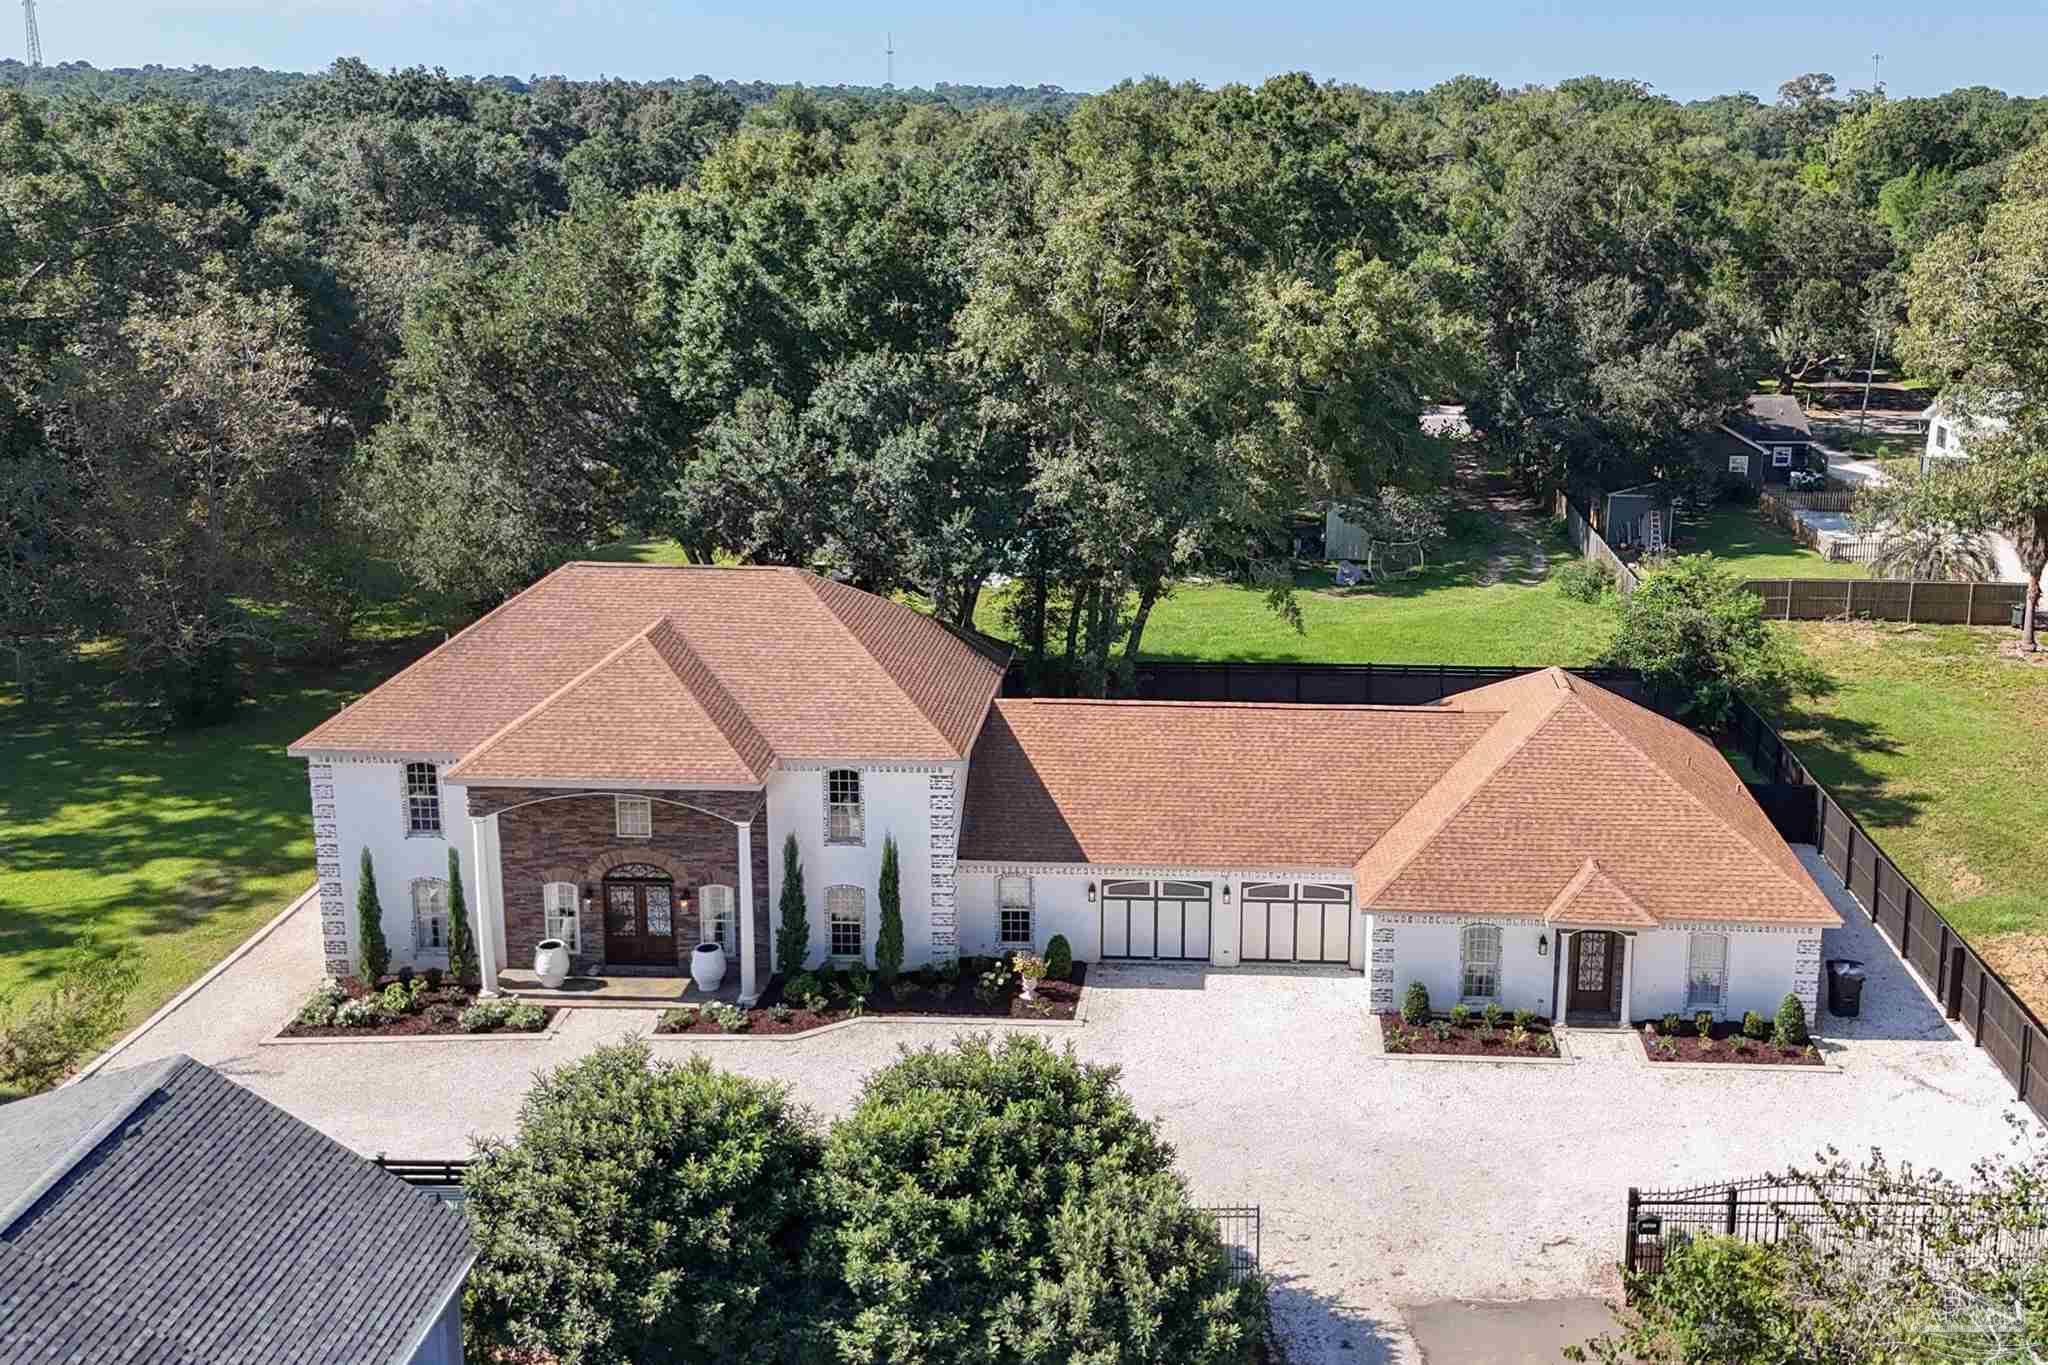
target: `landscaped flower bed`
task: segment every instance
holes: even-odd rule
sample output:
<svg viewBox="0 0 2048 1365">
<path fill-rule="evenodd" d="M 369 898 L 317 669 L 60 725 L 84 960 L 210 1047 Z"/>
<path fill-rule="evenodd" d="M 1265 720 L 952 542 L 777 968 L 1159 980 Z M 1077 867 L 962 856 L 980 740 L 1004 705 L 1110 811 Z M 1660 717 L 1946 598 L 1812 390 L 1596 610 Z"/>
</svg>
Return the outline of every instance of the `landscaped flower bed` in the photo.
<svg viewBox="0 0 2048 1365">
<path fill-rule="evenodd" d="M 1400 1012 L 1386 1012 L 1379 1015 L 1385 1051 L 1396 1054 L 1519 1057 L 1557 1057 L 1559 1051 L 1548 1020 L 1520 1010 L 1511 1014 L 1495 1008 L 1473 1014 L 1458 1006 L 1450 1014 L 1409 1020 Z"/>
<path fill-rule="evenodd" d="M 419 976 L 406 972 L 371 991 L 352 978 L 338 981 L 329 977 L 306 1001 L 280 1037 L 361 1037 L 540 1032 L 546 1028 L 558 1010 L 508 998 L 478 1000 L 474 991 L 432 970 Z"/>
<path fill-rule="evenodd" d="M 1039 979 L 1034 1000 L 1024 1000 L 1017 964 L 1021 959 L 1029 970 L 1045 970 L 1047 963 L 1030 955 L 1000 959 L 964 957 L 951 970 L 925 968 L 899 976 L 894 992 L 882 986 L 875 972 L 862 969 L 828 969 L 804 973 L 786 982 L 779 976 L 772 981 L 756 1007 L 745 1010 L 720 1002 L 665 1010 L 655 1031 L 662 1034 L 703 1033 L 795 1034 L 853 1018 L 868 1016 L 960 1016 L 1030 1020 L 1070 1020 L 1075 1017 L 1083 991 L 1086 963 L 1070 963 L 1067 979 Z"/>
<path fill-rule="evenodd" d="M 1649 1060 L 1661 1063 L 1701 1062 L 1706 1063 L 1776 1065 L 1824 1065 L 1823 1058 L 1806 1029 L 1803 1009 L 1790 997 L 1774 1022 L 1750 1011 L 1740 1023 L 1715 1020 L 1711 1014 L 1701 1013 L 1688 1020 L 1674 1013 L 1644 1024 L 1637 1035 Z"/>
</svg>

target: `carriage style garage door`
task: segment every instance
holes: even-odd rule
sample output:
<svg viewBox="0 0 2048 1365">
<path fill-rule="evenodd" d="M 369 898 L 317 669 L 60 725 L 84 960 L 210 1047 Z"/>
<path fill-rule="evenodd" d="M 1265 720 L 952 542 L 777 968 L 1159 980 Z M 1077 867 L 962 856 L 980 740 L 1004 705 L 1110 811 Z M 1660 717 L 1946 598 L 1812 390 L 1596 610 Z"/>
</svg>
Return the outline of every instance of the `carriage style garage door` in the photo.
<svg viewBox="0 0 2048 1365">
<path fill-rule="evenodd" d="M 1211 952 L 1212 884 L 1206 882 L 1161 881 L 1107 881 L 1102 890 L 1102 954 L 1105 959 L 1209 960 Z"/>
<path fill-rule="evenodd" d="M 1244 887 L 1241 909 L 1240 961 L 1249 962 L 1348 963 L 1353 919 L 1351 888 L 1342 885 L 1324 884 L 1251 883 Z"/>
</svg>

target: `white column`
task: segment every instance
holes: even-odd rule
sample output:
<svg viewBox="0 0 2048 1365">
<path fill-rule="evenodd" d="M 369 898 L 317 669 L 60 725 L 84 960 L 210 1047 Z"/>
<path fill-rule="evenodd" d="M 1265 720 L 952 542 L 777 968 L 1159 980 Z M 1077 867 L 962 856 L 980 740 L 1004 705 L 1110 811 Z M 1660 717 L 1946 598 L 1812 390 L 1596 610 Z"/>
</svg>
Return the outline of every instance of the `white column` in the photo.
<svg viewBox="0 0 2048 1365">
<path fill-rule="evenodd" d="M 741 959 L 739 1005 L 750 1008 L 758 999 L 760 994 L 756 963 L 754 897 L 751 848 L 751 822 L 736 822 L 737 844 L 738 940 Z"/>
<path fill-rule="evenodd" d="M 1636 937 L 1631 934 L 1619 934 L 1623 956 L 1622 973 L 1621 1012 L 1620 1023 L 1625 1029 L 1632 1024 L 1632 971 Z"/>
<path fill-rule="evenodd" d="M 472 817 L 473 880 L 475 887 L 472 933 L 478 955 L 481 982 L 479 996 L 489 998 L 499 996 L 497 950 L 495 925 L 502 911 L 490 901 L 494 880 L 489 872 L 497 864 L 498 846 L 496 815 Z"/>
<path fill-rule="evenodd" d="M 1555 936 L 1556 941 L 1554 947 L 1556 958 L 1553 968 L 1553 1012 L 1551 1018 L 1554 1027 L 1564 1021 L 1566 1013 L 1565 1003 L 1570 987 L 1569 950 L 1571 931 L 1559 930 Z"/>
</svg>

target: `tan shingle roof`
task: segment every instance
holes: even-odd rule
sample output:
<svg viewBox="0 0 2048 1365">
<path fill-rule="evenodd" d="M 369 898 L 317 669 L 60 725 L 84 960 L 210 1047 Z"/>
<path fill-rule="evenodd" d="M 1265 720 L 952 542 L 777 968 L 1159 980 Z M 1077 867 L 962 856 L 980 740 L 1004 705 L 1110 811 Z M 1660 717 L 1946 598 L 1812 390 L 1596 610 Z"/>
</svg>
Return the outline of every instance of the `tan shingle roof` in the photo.
<svg viewBox="0 0 2048 1365">
<path fill-rule="evenodd" d="M 296 742 L 292 753 L 352 752 L 448 755 L 470 776 L 505 775 L 547 758 L 548 768 L 515 775 L 535 780 L 669 780 L 685 773 L 766 769 L 775 760 L 947 761 L 963 757 L 1003 674 L 1004 655 L 904 606 L 791 569 L 573 563 L 550 574 Z M 643 760 L 625 751 L 672 725 L 680 727 Z M 635 693 L 650 688 L 661 695 L 636 702 Z"/>
<path fill-rule="evenodd" d="M 970 765 L 961 857 L 981 861 L 1292 867 L 1353 865 L 1360 906 L 1417 912 L 1559 917 L 1562 922 L 1644 926 L 1668 920 L 1711 920 L 1833 927 L 1840 919 L 1717 750 L 1683 727 L 1559 670 L 1547 670 L 1467 693 L 1433 707 L 1391 708 L 1201 704 L 998 702 Z"/>
<path fill-rule="evenodd" d="M 1258 704 L 1002 700 L 992 710 L 970 762 L 959 856 L 972 860 L 1327 868 L 1348 866 L 1498 718 L 1440 709 Z"/>
</svg>

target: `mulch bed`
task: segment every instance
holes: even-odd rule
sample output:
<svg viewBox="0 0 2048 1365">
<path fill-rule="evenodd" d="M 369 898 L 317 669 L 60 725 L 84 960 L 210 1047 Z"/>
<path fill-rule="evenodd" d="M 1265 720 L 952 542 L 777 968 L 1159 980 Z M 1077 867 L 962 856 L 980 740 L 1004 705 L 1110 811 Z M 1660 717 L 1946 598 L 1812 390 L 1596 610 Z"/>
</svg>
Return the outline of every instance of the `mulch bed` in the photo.
<svg viewBox="0 0 2048 1365">
<path fill-rule="evenodd" d="M 306 1026 L 293 1019 L 277 1035 L 289 1038 L 320 1037 L 347 1037 L 358 1038 L 461 1034 L 465 1036 L 488 1036 L 482 1033 L 465 1034 L 458 1023 L 461 1012 L 477 1000 L 474 990 L 445 981 L 440 988 L 424 990 L 420 997 L 421 1008 L 417 1012 L 400 1015 L 378 1025 L 365 1027 Z M 559 1009 L 545 1006 L 541 1029 L 524 1032 L 541 1032 L 551 1025 Z M 343 983 L 353 998 L 368 994 L 353 979 Z M 522 1032 L 509 1029 L 497 1029 L 493 1033 Z"/>
<path fill-rule="evenodd" d="M 1635 1029 L 1637 1040 L 1651 1062 L 1676 1064 L 1690 1062 L 1767 1065 L 1825 1065 L 1816 1046 L 1781 1048 L 1768 1039 L 1759 1041 L 1745 1038 L 1737 1024 L 1720 1024 L 1713 1028 L 1705 1046 L 1691 1023 L 1684 1023 L 1676 1035 L 1664 1035 L 1661 1027 L 1655 1035 Z M 1659 1049 L 1666 1041 L 1676 1047 L 1676 1056 Z"/>
<path fill-rule="evenodd" d="M 1034 1001 L 1023 1001 L 1014 972 L 1004 992 L 986 1003 L 975 992 L 976 979 L 990 965 L 986 959 L 963 958 L 959 978 L 949 987 L 935 980 L 921 981 L 910 974 L 901 979 L 900 999 L 876 985 L 859 1016 L 839 1004 L 821 1011 L 793 1008 L 787 1018 L 777 1019 L 772 1011 L 784 1002 L 782 977 L 776 976 L 762 996 L 760 1005 L 745 1012 L 749 1023 L 744 1032 L 765 1035 L 798 1034 L 854 1017 L 927 1016 L 962 1016 L 993 1019 L 1072 1020 L 1076 1015 L 1085 983 L 1086 963 L 1074 962 L 1069 981 L 1041 980 Z M 719 1034 L 728 1032 L 701 1012 L 688 1027 L 675 1027 L 667 1014 L 657 1033 Z"/>
<path fill-rule="evenodd" d="M 1554 1057 L 1558 1055 L 1548 1019 L 1536 1019 L 1526 1026 L 1530 1039 L 1519 1048 L 1509 1043 L 1508 1036 L 1514 1027 L 1511 1017 L 1488 1037 L 1483 1019 L 1475 1018 L 1461 1025 L 1451 1024 L 1448 1038 L 1439 1039 L 1428 1025 L 1407 1026 L 1399 1012 L 1382 1012 L 1379 1017 L 1388 1051 L 1395 1054 L 1518 1057 Z"/>
</svg>

